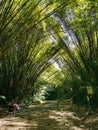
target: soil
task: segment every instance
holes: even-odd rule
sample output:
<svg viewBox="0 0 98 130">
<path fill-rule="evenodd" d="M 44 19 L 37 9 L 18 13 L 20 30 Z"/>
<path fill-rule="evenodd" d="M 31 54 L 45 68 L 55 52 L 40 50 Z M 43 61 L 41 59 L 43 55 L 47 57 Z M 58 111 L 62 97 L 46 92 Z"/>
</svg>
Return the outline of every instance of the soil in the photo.
<svg viewBox="0 0 98 130">
<path fill-rule="evenodd" d="M 22 106 L 20 111 L 13 114 L 10 114 L 6 111 L 8 110 L 1 109 L 0 112 L 0 130 L 98 130 L 98 112 L 96 111 L 97 112 L 91 111 L 93 112 L 88 113 L 86 108 L 78 107 L 76 107 L 76 106 L 71 109 L 62 109 L 58 110 L 57 107 L 53 107 L 55 106 L 51 103 L 47 103 L 43 104 L 34 104 L 28 107 L 28 109 L 26 108 L 22 108 Z"/>
</svg>

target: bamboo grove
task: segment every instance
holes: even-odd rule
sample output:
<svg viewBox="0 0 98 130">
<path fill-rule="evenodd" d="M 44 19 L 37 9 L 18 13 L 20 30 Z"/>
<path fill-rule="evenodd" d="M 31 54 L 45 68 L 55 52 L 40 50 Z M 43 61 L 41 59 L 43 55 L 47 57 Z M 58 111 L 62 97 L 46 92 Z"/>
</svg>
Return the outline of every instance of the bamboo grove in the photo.
<svg viewBox="0 0 98 130">
<path fill-rule="evenodd" d="M 21 100 L 25 97 L 29 95 L 35 96 L 34 95 L 39 87 L 37 85 L 42 78 L 43 73 L 48 75 L 42 80 L 48 79 L 51 83 L 55 82 L 56 87 L 59 86 L 69 92 L 72 87 L 74 97 L 81 98 L 77 96 L 82 91 L 81 89 L 87 86 L 92 86 L 94 91 L 94 102 L 96 103 L 97 99 L 98 87 L 98 81 L 97 83 L 98 77 L 98 23 L 97 25 L 98 18 L 98 1 L 88 0 L 67 0 L 69 1 L 61 0 L 26 0 L 0 0 L 0 95 L 5 95 L 9 101 L 12 98 L 22 101 Z M 54 74 L 53 66 L 53 62 L 59 65 L 60 70 L 56 69 Z M 86 100 L 86 94 L 82 94 L 83 99 Z"/>
</svg>

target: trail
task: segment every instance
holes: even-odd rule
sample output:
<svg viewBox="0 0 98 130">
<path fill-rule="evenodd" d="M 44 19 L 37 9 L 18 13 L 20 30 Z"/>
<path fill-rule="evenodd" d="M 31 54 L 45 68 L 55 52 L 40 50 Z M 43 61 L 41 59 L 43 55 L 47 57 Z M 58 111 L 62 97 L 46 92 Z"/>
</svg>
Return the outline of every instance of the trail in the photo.
<svg viewBox="0 0 98 130">
<path fill-rule="evenodd" d="M 7 113 L 9 112 L 0 110 L 0 130 L 98 130 L 98 113 L 94 113 L 90 115 L 84 120 L 82 120 L 85 113 L 84 114 L 82 113 L 81 115 L 81 110 L 79 115 L 79 107 L 78 109 L 78 113 L 70 110 L 66 110 L 62 111 L 63 110 L 58 111 L 57 109 L 53 108 L 51 104 L 49 103 L 47 104 L 42 104 L 44 105 L 39 104 L 37 105 L 33 105 L 29 106 L 28 111 L 26 109 L 22 109 L 21 111 L 14 114 L 9 114 Z"/>
</svg>

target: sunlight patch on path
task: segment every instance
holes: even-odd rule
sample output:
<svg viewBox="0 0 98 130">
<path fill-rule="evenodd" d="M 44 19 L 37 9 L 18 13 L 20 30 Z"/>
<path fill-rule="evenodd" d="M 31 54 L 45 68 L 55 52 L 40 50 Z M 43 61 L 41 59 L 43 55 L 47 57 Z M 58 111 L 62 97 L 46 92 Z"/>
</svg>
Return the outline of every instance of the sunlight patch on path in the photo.
<svg viewBox="0 0 98 130">
<path fill-rule="evenodd" d="M 60 112 L 56 111 L 51 111 L 49 115 L 49 118 L 54 119 L 58 122 L 58 125 L 65 129 L 72 130 L 89 130 L 84 128 L 86 127 L 82 125 L 81 124 L 81 119 L 75 116 L 74 113 L 67 111 L 58 111 Z"/>
<path fill-rule="evenodd" d="M 0 130 L 27 130 L 29 128 L 33 127 L 37 127 L 38 126 L 36 122 L 34 121 L 33 120 L 31 125 L 28 121 L 24 120 L 26 119 L 20 119 L 22 118 L 9 116 L 8 117 L 1 119 L 0 120 Z"/>
</svg>

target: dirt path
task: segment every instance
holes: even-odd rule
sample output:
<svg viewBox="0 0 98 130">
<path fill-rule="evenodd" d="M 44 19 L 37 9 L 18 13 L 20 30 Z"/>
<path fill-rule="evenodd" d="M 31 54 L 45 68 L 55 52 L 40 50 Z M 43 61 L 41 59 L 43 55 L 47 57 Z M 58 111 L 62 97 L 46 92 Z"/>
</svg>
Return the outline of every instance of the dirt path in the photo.
<svg viewBox="0 0 98 130">
<path fill-rule="evenodd" d="M 11 114 L 10 115 L 6 112 L 5 111 L 1 113 L 0 111 L 0 130 L 98 130 L 98 113 L 89 115 L 87 119 L 83 120 L 81 120 L 82 118 L 75 113 L 67 110 L 65 111 L 59 111 L 55 109 L 52 108 L 50 104 L 46 104 L 42 105 L 33 105 L 29 107 L 28 111 L 26 110 L 21 110 L 19 113 Z"/>
</svg>

